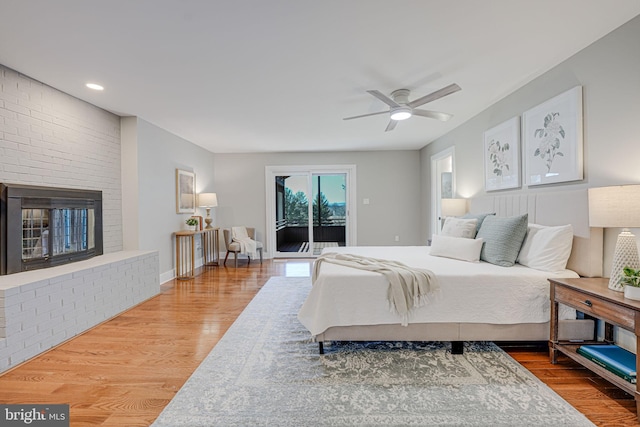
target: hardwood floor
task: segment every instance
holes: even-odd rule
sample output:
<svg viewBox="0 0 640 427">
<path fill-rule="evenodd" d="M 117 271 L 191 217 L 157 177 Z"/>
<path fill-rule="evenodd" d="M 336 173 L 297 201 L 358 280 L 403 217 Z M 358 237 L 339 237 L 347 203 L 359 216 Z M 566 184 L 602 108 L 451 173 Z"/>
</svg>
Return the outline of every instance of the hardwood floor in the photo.
<svg viewBox="0 0 640 427">
<path fill-rule="evenodd" d="M 71 426 L 103 425 L 108 426 L 146 426 L 151 424 L 258 291 L 271 276 L 309 276 L 311 264 L 310 260 L 265 261 L 262 265 L 254 261 L 249 266 L 243 259 L 236 270 L 232 267 L 208 268 L 192 281 L 172 281 L 164 284 L 160 295 L 27 362 L 0 376 L 0 402 L 7 404 L 32 403 L 70 403 Z M 550 365 L 545 347 L 503 346 L 509 354 L 599 426 L 637 426 L 634 398 L 569 360 L 563 358 L 558 365 Z"/>
</svg>

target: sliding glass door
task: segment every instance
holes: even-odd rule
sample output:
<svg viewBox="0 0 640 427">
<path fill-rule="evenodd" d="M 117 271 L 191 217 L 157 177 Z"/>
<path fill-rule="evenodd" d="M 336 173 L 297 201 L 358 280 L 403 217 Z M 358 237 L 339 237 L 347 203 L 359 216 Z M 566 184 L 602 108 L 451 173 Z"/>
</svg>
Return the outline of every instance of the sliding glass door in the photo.
<svg viewBox="0 0 640 427">
<path fill-rule="evenodd" d="M 309 255 L 309 243 L 313 237 L 309 220 L 310 214 L 309 197 L 309 174 L 298 174 L 296 175 L 279 175 L 275 176 L 276 196 L 276 219 L 275 223 L 276 239 L 276 252 L 289 253 L 298 255 Z"/>
<path fill-rule="evenodd" d="M 283 167 L 281 171 L 273 170 L 267 173 L 267 181 L 271 183 L 273 198 L 267 190 L 267 212 L 271 212 L 267 240 L 272 244 L 274 257 L 310 257 L 319 255 L 324 248 L 343 246 L 350 244 L 350 210 L 349 195 L 354 192 L 350 188 L 350 170 L 340 171 L 291 168 Z"/>
</svg>

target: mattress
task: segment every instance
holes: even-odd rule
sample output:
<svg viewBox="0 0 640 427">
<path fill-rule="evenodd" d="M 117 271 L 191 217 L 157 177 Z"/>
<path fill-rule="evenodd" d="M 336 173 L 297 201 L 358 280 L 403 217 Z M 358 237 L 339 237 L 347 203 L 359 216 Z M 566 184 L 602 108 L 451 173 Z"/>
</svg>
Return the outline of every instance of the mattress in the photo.
<svg viewBox="0 0 640 427">
<path fill-rule="evenodd" d="M 409 323 L 478 323 L 499 324 L 544 323 L 550 321 L 549 278 L 562 278 L 579 277 L 577 273 L 569 270 L 553 273 L 536 270 L 516 264 L 512 267 L 502 267 L 484 262 L 468 262 L 429 255 L 429 246 L 411 247 L 350 247 L 332 248 L 328 251 L 399 261 L 412 267 L 431 270 L 437 277 L 441 289 L 424 306 L 413 309 L 409 317 Z M 323 262 L 309 295 L 298 313 L 298 319 L 314 336 L 333 326 L 401 324 L 400 316 L 393 313 L 387 299 L 388 281 L 380 274 Z M 565 306 L 561 306 L 560 319 L 575 319 L 575 311 Z"/>
</svg>

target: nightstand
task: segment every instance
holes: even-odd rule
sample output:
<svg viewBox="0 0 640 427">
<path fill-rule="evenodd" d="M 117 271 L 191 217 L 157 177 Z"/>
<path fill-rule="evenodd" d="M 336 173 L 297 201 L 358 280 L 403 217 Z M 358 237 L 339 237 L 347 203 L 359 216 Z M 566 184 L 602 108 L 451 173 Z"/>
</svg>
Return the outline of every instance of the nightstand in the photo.
<svg viewBox="0 0 640 427">
<path fill-rule="evenodd" d="M 551 314 L 549 350 L 551 363 L 556 364 L 558 352 L 562 353 L 618 387 L 635 396 L 637 414 L 640 421 L 640 394 L 636 385 L 621 378 L 577 353 L 577 349 L 582 345 L 613 342 L 613 326 L 617 326 L 635 333 L 636 339 L 636 355 L 639 348 L 638 336 L 640 332 L 640 301 L 625 299 L 623 293 L 608 289 L 608 278 L 580 278 L 578 279 L 549 279 L 550 285 Z M 558 341 L 558 307 L 558 303 L 562 303 L 595 318 L 605 321 L 605 342 L 586 342 Z M 636 372 L 638 365 L 638 358 L 636 358 Z"/>
</svg>

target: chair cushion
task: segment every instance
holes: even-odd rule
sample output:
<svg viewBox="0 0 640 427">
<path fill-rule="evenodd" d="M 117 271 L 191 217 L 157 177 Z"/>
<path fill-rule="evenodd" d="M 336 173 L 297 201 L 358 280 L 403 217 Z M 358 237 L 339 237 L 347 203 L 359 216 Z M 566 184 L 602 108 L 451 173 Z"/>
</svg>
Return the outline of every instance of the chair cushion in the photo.
<svg viewBox="0 0 640 427">
<path fill-rule="evenodd" d="M 240 243 L 238 242 L 232 242 L 228 244 L 227 250 L 231 252 L 239 252 L 240 250 Z M 261 249 L 264 247 L 263 246 L 262 242 L 260 242 L 256 241 L 256 249 Z"/>
</svg>

